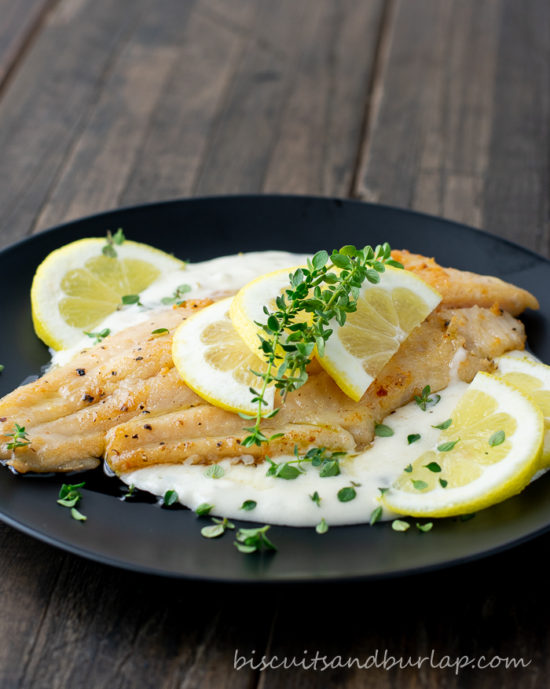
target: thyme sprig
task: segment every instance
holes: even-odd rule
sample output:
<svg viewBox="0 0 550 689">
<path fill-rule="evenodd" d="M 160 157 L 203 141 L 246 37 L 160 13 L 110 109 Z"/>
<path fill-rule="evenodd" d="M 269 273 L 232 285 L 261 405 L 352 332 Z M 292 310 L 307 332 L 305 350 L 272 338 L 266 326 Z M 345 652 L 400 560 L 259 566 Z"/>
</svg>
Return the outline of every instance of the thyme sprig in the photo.
<svg viewBox="0 0 550 689">
<path fill-rule="evenodd" d="M 13 450 L 22 447 L 28 446 L 31 442 L 26 431 L 24 426 L 21 426 L 15 422 L 14 427 L 14 432 L 5 434 L 5 437 L 11 437 L 12 439 L 6 446 L 8 450 Z"/>
<path fill-rule="evenodd" d="M 164 305 L 169 305 L 176 304 L 179 306 L 185 299 L 185 294 L 191 290 L 191 286 L 187 284 L 182 284 L 177 286 L 173 293 L 171 297 L 163 297 L 160 302 Z"/>
<path fill-rule="evenodd" d="M 123 232 L 122 228 L 119 228 L 113 235 L 110 230 L 107 230 L 106 243 L 102 250 L 103 255 L 107 256 L 111 258 L 117 258 L 118 255 L 115 248 L 115 245 L 120 246 L 125 240 L 125 236 Z"/>
<path fill-rule="evenodd" d="M 82 494 L 79 489 L 85 486 L 85 481 L 78 484 L 62 484 L 59 493 L 57 503 L 62 506 L 70 509 L 71 513 L 71 517 L 77 521 L 83 522 L 87 520 L 87 517 L 80 512 L 76 507 L 82 498 Z"/>
<path fill-rule="evenodd" d="M 94 345 L 102 342 L 105 338 L 109 336 L 111 332 L 109 328 L 105 328 L 98 332 L 90 332 L 84 331 L 84 334 L 89 337 L 94 339 Z"/>
<path fill-rule="evenodd" d="M 271 476 L 288 480 L 296 479 L 304 470 L 302 466 L 305 463 L 311 463 L 312 466 L 319 468 L 319 473 L 320 477 L 328 477 L 340 475 L 340 459 L 347 455 L 345 452 L 330 452 L 324 447 L 309 449 L 303 457 L 299 455 L 297 446 L 294 446 L 294 453 L 296 459 L 277 463 L 266 456 L 266 460 L 270 465 L 266 473 L 267 476 Z"/>
<path fill-rule="evenodd" d="M 270 311 L 266 305 L 263 310 L 267 318 L 266 323 L 256 323 L 262 330 L 259 348 L 267 364 L 265 372 L 252 371 L 263 381 L 260 390 L 251 388 L 252 402 L 257 405 L 256 415 L 241 414 L 242 418 L 254 421 L 254 425 L 244 429 L 250 433 L 241 443 L 245 447 L 270 442 L 283 434 L 277 434 L 267 437 L 260 429 L 261 421 L 277 415 L 279 408 L 266 413 L 266 391 L 271 384 L 279 391 L 283 403 L 287 394 L 301 387 L 308 379 L 307 366 L 311 362 L 315 348 L 321 357 L 325 354 L 325 344 L 333 331 L 332 320 L 342 327 L 345 323 L 347 315 L 356 311 L 360 288 L 366 280 L 374 284 L 378 283 L 386 265 L 402 268 L 403 266 L 392 259 L 390 245 L 386 243 L 376 247 L 366 246 L 362 250 L 348 244 L 330 255 L 325 250 L 320 251 L 307 261 L 307 267 L 299 269 L 289 275 L 289 286 L 284 293 L 276 298 L 276 310 Z"/>
</svg>

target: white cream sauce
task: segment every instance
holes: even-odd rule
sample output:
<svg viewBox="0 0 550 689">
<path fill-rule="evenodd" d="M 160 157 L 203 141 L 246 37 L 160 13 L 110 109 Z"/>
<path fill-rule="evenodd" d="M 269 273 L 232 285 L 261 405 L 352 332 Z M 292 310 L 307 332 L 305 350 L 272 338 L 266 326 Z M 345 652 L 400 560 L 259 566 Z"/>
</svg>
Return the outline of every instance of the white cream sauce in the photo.
<svg viewBox="0 0 550 689">
<path fill-rule="evenodd" d="M 171 305 L 165 306 L 161 303 L 164 297 L 171 297 L 178 286 L 185 284 L 191 288 L 183 298 L 198 299 L 220 295 L 228 296 L 235 293 L 243 286 L 260 275 L 280 269 L 305 264 L 307 256 L 281 251 L 264 251 L 243 253 L 213 259 L 201 262 L 186 264 L 184 268 L 171 271 L 160 277 L 148 288 L 141 293 L 140 300 L 143 306 L 129 305 L 110 315 L 101 323 L 94 328 L 94 332 L 100 332 L 107 327 L 112 334 L 150 318 L 152 310 L 170 309 Z M 51 366 L 65 365 L 74 355 L 91 346 L 91 339 L 83 334 L 83 339 L 72 348 L 58 351 L 51 350 L 52 357 Z"/>
<path fill-rule="evenodd" d="M 215 506 L 210 514 L 238 519 L 246 519 L 268 523 L 297 526 L 316 526 L 323 517 L 330 526 L 368 522 L 372 512 L 379 504 L 380 487 L 388 487 L 406 467 L 423 452 L 434 447 L 440 431 L 431 427 L 448 419 L 457 402 L 468 386 L 460 381 L 455 381 L 439 393 L 442 399 L 435 407 L 424 411 L 414 402 L 397 410 L 383 422 L 395 431 L 392 437 L 377 437 L 369 449 L 359 454 L 341 459 L 341 475 L 321 478 L 318 469 L 308 464 L 303 465 L 304 473 L 292 481 L 266 475 L 268 464 L 250 465 L 223 460 L 220 464 L 226 472 L 222 478 L 214 479 L 205 475 L 205 465 L 164 465 L 145 468 L 121 476 L 123 482 L 162 497 L 169 490 L 176 490 L 180 502 L 193 510 L 204 502 Z M 343 503 L 338 500 L 337 494 L 340 489 L 352 485 L 352 480 L 356 485 L 356 499 Z M 245 500 L 257 501 L 255 509 L 249 512 L 239 509 Z M 421 433 L 421 439 L 409 445 L 407 435 Z M 310 497 L 316 490 L 321 498 L 319 507 Z M 296 457 L 275 457 L 276 462 L 292 460 Z M 389 519 L 396 516 L 385 510 L 382 518 Z"/>
<path fill-rule="evenodd" d="M 395 431 L 391 437 L 378 437 L 366 451 L 340 460 L 341 475 L 321 478 L 317 467 L 302 463 L 303 473 L 291 481 L 265 475 L 269 465 L 226 460 L 219 463 L 224 469 L 223 477 L 216 479 L 206 476 L 204 465 L 158 465 L 127 473 L 120 477 L 125 483 L 162 497 L 168 490 L 176 490 L 180 503 L 194 510 L 202 503 L 213 504 L 212 515 L 294 526 L 316 526 L 323 517 L 330 526 L 368 522 L 372 512 L 378 505 L 379 489 L 390 485 L 409 463 L 438 443 L 439 430 L 432 427 L 448 419 L 467 386 L 456 377 L 457 368 L 464 355 L 464 350 L 458 352 L 451 366 L 451 384 L 440 393 L 441 399 L 437 405 L 424 411 L 414 402 L 395 411 L 383 422 Z M 132 305 L 114 313 L 93 330 L 98 332 L 108 327 L 112 334 L 147 319 L 153 310 L 163 309 L 162 297 L 171 296 L 179 285 L 186 284 L 192 288 L 186 295 L 189 299 L 232 294 L 249 281 L 267 272 L 304 263 L 306 256 L 277 251 L 265 251 L 239 254 L 191 264 L 162 276 L 141 294 L 142 307 Z M 85 337 L 73 348 L 52 353 L 52 366 L 64 364 L 82 349 L 90 346 L 90 338 Z M 339 489 L 354 485 L 357 497 L 347 502 L 340 502 L 337 496 Z M 252 511 L 243 511 L 240 506 L 249 499 L 258 503 Z M 406 437 L 412 434 L 421 434 L 421 439 L 409 445 Z M 292 461 L 295 457 L 275 457 L 277 462 Z M 310 498 L 316 491 L 320 497 L 319 506 Z M 382 519 L 390 519 L 397 516 L 385 510 Z"/>
</svg>

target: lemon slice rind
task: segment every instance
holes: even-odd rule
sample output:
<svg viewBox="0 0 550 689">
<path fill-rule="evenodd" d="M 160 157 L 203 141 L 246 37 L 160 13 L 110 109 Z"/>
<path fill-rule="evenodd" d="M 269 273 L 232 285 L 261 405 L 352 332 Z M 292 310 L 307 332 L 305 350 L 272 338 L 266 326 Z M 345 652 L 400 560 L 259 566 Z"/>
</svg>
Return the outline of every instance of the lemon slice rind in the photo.
<svg viewBox="0 0 550 689">
<path fill-rule="evenodd" d="M 550 468 L 550 366 L 544 364 L 525 352 L 518 353 L 504 355 L 495 359 L 498 368 L 497 375 L 529 395 L 540 409 L 543 414 L 545 429 L 543 447 L 540 457 L 540 468 Z M 537 379 L 540 385 L 536 384 Z"/>
<path fill-rule="evenodd" d="M 172 354 L 174 363 L 181 377 L 190 388 L 202 398 L 213 405 L 232 412 L 251 414 L 255 414 L 258 407 L 251 402 L 253 396 L 250 390 L 250 384 L 236 380 L 231 369 L 222 370 L 213 366 L 208 359 L 208 352 L 215 353 L 216 349 L 225 346 L 233 347 L 239 357 L 245 361 L 246 370 L 253 367 L 256 371 L 262 367 L 262 361 L 251 353 L 235 331 L 228 314 L 233 298 L 231 297 L 214 303 L 194 314 L 177 327 L 173 337 Z M 205 344 L 202 336 L 206 329 L 219 323 L 224 331 L 231 327 L 230 338 L 220 339 L 218 343 Z M 264 407 L 264 413 L 273 410 L 274 396 L 274 389 L 271 385 L 266 391 L 264 398 L 268 404 Z M 262 382 L 261 378 L 254 376 L 251 381 L 255 389 L 260 389 Z"/>
<path fill-rule="evenodd" d="M 78 343 L 82 338 L 84 329 L 68 324 L 61 314 L 59 305 L 67 296 L 62 287 L 63 279 L 73 271 L 85 269 L 86 261 L 97 259 L 102 256 L 102 249 L 106 244 L 105 238 L 85 238 L 68 244 L 50 253 L 38 267 L 35 273 L 31 289 L 32 318 L 36 334 L 49 346 L 56 350 L 68 348 Z M 114 246 L 118 257 L 109 261 L 124 260 L 139 261 L 149 265 L 152 274 L 161 274 L 172 270 L 184 268 L 185 263 L 151 246 L 126 239 L 122 244 Z M 112 311 L 116 309 L 116 295 L 110 287 L 105 287 L 94 277 L 90 275 L 90 282 L 97 285 L 97 295 L 93 295 L 89 303 L 103 301 L 105 310 L 111 308 L 108 304 L 115 304 Z"/>
<path fill-rule="evenodd" d="M 442 297 L 437 291 L 409 271 L 387 265 L 379 283 L 375 284 L 366 281 L 362 286 L 358 304 L 367 291 L 382 290 L 390 294 L 397 289 L 404 289 L 409 290 L 421 299 L 424 305 L 417 318 L 411 319 L 410 326 L 406 331 L 396 326 L 393 348 L 387 350 L 385 356 L 380 356 L 374 375 L 366 371 L 361 358 L 353 355 L 342 341 L 341 336 L 355 319 L 359 312 L 348 317 L 345 326 L 340 326 L 334 319 L 329 326 L 334 330 L 326 343 L 323 357 L 317 356 L 319 363 L 335 381 L 342 390 L 355 401 L 359 401 L 373 380 L 387 362 L 414 328 L 422 322 L 437 306 L 440 302 Z"/>
<path fill-rule="evenodd" d="M 478 390 L 491 396 L 497 404 L 496 411 L 512 416 L 516 421 L 515 431 L 506 439 L 512 445 L 503 459 L 485 468 L 480 475 L 471 482 L 457 487 L 443 487 L 437 482 L 432 490 L 413 491 L 396 488 L 395 484 L 380 498 L 385 507 L 399 514 L 416 517 L 447 517 L 474 512 L 502 501 L 520 492 L 529 482 L 538 469 L 539 455 L 542 447 L 544 427 L 542 413 L 529 397 L 505 381 L 480 371 L 476 376 L 465 394 Z M 454 428 L 454 434 L 458 437 L 467 433 L 467 429 Z M 461 405 L 462 397 L 454 411 Z M 488 443 L 486 452 L 491 448 Z"/>
<path fill-rule="evenodd" d="M 304 266 L 293 266 L 285 269 L 281 269 L 262 275 L 245 285 L 234 297 L 230 310 L 230 317 L 237 331 L 252 353 L 258 356 L 260 343 L 259 335 L 265 335 L 260 327 L 255 322 L 266 323 L 268 317 L 263 310 L 265 305 L 271 311 L 276 310 L 275 300 L 286 288 L 290 288 L 289 275 Z"/>
</svg>

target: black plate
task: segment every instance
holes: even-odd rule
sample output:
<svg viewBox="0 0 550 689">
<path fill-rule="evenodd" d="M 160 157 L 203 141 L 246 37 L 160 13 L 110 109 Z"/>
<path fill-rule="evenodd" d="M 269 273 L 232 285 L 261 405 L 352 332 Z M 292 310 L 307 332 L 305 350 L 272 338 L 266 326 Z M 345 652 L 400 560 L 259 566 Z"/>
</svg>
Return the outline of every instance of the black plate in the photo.
<svg viewBox="0 0 550 689">
<path fill-rule="evenodd" d="M 445 566 L 497 552 L 538 535 L 550 528 L 550 476 L 545 476 L 515 498 L 483 512 L 470 521 L 443 520 L 427 535 L 412 529 L 406 533 L 394 533 L 389 525 L 337 527 L 320 537 L 313 529 L 273 527 L 270 534 L 280 550 L 274 554 L 242 555 L 233 547 L 231 534 L 213 542 L 200 537 L 201 521 L 188 510 L 167 510 L 145 502 L 120 502 L 118 480 L 105 481 L 99 472 L 89 476 L 81 507 L 89 520 L 84 524 L 72 520 L 67 510 L 55 504 L 62 478 L 18 477 L 5 470 L 0 471 L 0 517 L 10 525 L 51 544 L 92 559 L 130 569 L 170 576 L 230 581 L 293 581 L 389 577 Z M 0 253 L 0 272 L 5 286 L 0 305 L 3 334 L 0 344 L 0 362 L 6 366 L 0 378 L 0 394 L 6 394 L 48 361 L 48 352 L 32 332 L 29 291 L 34 270 L 49 252 L 68 242 L 87 236 L 103 236 L 106 230 L 122 227 L 129 238 L 149 243 L 192 261 L 243 251 L 275 248 L 305 253 L 349 243 L 360 245 L 384 242 L 436 257 L 442 264 L 500 276 L 534 292 L 541 301 L 541 311 L 525 317 L 530 347 L 542 359 L 550 362 L 550 294 L 543 286 L 550 284 L 550 262 L 518 246 L 476 230 L 438 218 L 398 209 L 335 199 L 258 196 L 182 200 L 118 210 L 69 223 L 19 243 Z"/>
</svg>

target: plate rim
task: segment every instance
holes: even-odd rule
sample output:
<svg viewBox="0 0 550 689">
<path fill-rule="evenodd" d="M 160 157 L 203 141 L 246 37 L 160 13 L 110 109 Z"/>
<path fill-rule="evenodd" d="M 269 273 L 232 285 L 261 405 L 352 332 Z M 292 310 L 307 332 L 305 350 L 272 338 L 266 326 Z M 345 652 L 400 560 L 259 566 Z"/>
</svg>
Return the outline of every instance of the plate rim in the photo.
<svg viewBox="0 0 550 689">
<path fill-rule="evenodd" d="M 197 574 L 182 572 L 174 572 L 136 563 L 131 563 L 79 546 L 24 523 L 6 514 L 0 505 L 0 520 L 23 533 L 62 550 L 99 563 L 134 572 L 177 579 L 234 584 L 279 584 L 348 582 L 359 581 L 376 581 L 420 574 L 458 566 L 498 554 L 539 537 L 550 530 L 550 522 L 532 531 L 490 548 L 436 563 L 402 568 L 394 571 L 365 574 L 340 575 L 328 574 L 283 576 L 279 575 L 270 576 L 268 572 L 246 578 L 242 576 L 229 578 L 223 575 Z M 458 230 L 489 238 L 550 265 L 550 260 L 533 250 L 511 240 L 451 219 L 402 207 L 334 196 L 277 193 L 273 194 L 236 194 L 183 197 L 111 208 L 63 222 L 27 236 L 0 249 L 0 256 L 18 250 L 24 250 L 26 246 L 42 237 L 49 237 L 72 227 L 99 220 L 104 217 L 115 214 L 131 213 L 174 205 L 193 203 L 216 203 L 229 200 L 244 203 L 251 200 L 263 199 L 267 201 L 292 200 L 299 202 L 333 202 L 382 210 L 445 224 Z M 295 527 L 281 527 L 291 529 Z"/>
</svg>

